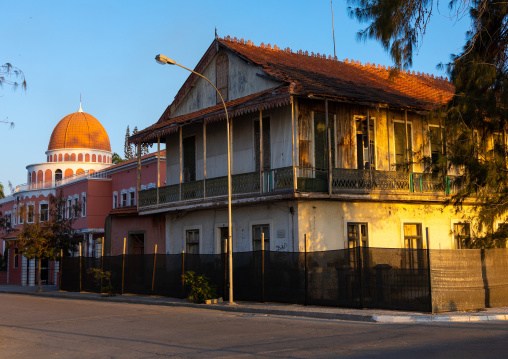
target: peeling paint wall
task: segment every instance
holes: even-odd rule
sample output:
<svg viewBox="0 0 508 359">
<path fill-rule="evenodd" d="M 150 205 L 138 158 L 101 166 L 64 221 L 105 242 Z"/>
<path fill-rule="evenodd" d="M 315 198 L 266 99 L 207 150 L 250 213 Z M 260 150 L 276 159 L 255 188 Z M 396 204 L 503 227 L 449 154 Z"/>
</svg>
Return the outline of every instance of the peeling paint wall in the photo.
<svg viewBox="0 0 508 359">
<path fill-rule="evenodd" d="M 273 88 L 281 83 L 257 75 L 263 73 L 262 69 L 246 62 L 237 56 L 226 50 L 229 58 L 229 101 L 268 89 Z M 217 105 L 216 96 L 216 92 L 210 84 L 205 80 L 200 78 L 195 82 L 194 86 L 178 106 L 173 112 L 171 117 L 175 117 L 209 107 Z M 208 65 L 202 73 L 207 78 L 216 86 L 216 64 L 217 54 L 212 59 Z"/>
<path fill-rule="evenodd" d="M 298 234 L 300 251 L 304 251 L 304 238 L 307 233 L 309 251 L 321 251 L 347 248 L 347 223 L 368 223 L 368 241 L 370 247 L 397 248 L 404 248 L 403 229 L 403 223 L 418 223 L 422 225 L 423 239 L 423 244 L 425 248 L 425 228 L 429 227 L 430 249 L 455 249 L 453 234 L 453 223 L 464 221 L 460 214 L 455 214 L 453 208 L 447 207 L 437 204 L 384 203 L 376 202 L 345 202 L 325 200 L 298 201 Z"/>
<path fill-rule="evenodd" d="M 233 207 L 233 251 L 238 252 L 252 251 L 252 225 L 268 224 L 270 228 L 270 251 L 291 251 L 296 250 L 293 246 L 293 223 L 296 227 L 296 214 L 293 220 L 290 210 L 294 203 L 286 201 L 282 201 L 275 204 L 262 204 L 251 206 Z M 201 210 L 182 215 L 175 214 L 166 216 L 166 254 L 181 253 L 185 248 L 185 230 L 200 229 L 200 254 L 211 254 L 220 253 L 220 228 L 227 228 L 228 218 L 227 209 L 218 209 L 216 210 Z"/>
</svg>

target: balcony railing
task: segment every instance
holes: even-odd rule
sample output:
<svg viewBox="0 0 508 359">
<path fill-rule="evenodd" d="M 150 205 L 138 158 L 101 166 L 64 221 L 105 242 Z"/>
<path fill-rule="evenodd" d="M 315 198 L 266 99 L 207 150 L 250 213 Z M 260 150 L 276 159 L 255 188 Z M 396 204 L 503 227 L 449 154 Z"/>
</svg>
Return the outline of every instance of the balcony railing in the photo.
<svg viewBox="0 0 508 359">
<path fill-rule="evenodd" d="M 449 176 L 442 180 L 435 178 L 432 174 L 412 173 L 389 171 L 342 169 L 335 168 L 331 172 L 332 193 L 382 191 L 400 193 L 428 193 L 449 195 L 453 190 Z M 185 201 L 227 196 L 227 176 L 171 185 L 159 188 L 144 190 L 139 192 L 139 208 L 148 207 L 152 208 L 160 205 L 173 204 Z M 267 195 L 285 192 L 293 192 L 293 167 L 286 167 L 261 172 L 254 172 L 232 175 L 232 195 Z M 300 192 L 320 192 L 327 193 L 329 184 L 329 172 L 315 169 L 316 168 L 296 168 L 297 176 L 296 190 Z"/>
</svg>

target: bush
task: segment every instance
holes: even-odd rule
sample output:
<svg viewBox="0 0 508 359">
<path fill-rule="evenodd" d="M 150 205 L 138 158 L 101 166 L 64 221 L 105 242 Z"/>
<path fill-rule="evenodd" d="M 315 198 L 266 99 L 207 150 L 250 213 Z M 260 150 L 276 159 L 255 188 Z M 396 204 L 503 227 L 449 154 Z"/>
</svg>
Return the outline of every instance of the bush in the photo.
<svg viewBox="0 0 508 359">
<path fill-rule="evenodd" d="M 92 274 L 97 283 L 101 288 L 100 289 L 101 293 L 106 293 L 109 297 L 114 296 L 115 296 L 114 288 L 111 284 L 111 280 L 110 279 L 111 275 L 111 271 L 102 271 L 101 269 L 97 268 L 91 268 L 86 271 L 90 274 Z M 103 281 L 104 279 L 105 283 Z"/>
<path fill-rule="evenodd" d="M 190 293 L 187 299 L 200 303 L 204 303 L 207 299 L 211 299 L 216 297 L 216 291 L 215 286 L 209 285 L 209 279 L 204 275 L 198 275 L 193 271 L 187 271 L 182 277 L 186 286 L 190 287 Z"/>
</svg>

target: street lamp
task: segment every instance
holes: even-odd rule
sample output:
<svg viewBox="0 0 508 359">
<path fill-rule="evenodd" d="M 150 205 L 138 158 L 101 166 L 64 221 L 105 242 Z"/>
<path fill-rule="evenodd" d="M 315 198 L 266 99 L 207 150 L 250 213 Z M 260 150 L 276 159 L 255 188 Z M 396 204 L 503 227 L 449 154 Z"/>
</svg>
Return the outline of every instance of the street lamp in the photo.
<svg viewBox="0 0 508 359">
<path fill-rule="evenodd" d="M 163 65 L 167 64 L 176 65 L 190 72 L 191 72 L 204 79 L 211 84 L 218 94 L 222 102 L 226 116 L 227 124 L 227 159 L 228 197 L 228 243 L 227 241 L 228 249 L 228 261 L 229 283 L 229 304 L 234 304 L 233 299 L 233 282 L 232 247 L 232 220 L 231 199 L 232 195 L 231 170 L 231 153 L 230 130 L 230 124 L 227 110 L 225 102 L 220 92 L 210 80 L 201 74 L 190 69 L 161 54 L 160 54 L 155 57 L 156 62 Z"/>
</svg>

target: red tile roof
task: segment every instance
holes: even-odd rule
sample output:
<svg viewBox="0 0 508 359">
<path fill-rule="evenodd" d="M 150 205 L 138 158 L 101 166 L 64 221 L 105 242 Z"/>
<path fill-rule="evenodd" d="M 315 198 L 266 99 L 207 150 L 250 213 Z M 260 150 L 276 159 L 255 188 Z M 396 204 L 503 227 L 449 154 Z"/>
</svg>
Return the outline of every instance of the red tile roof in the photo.
<svg viewBox="0 0 508 359">
<path fill-rule="evenodd" d="M 372 64 L 363 65 L 358 62 L 345 60 L 343 62 L 328 56 L 300 51 L 296 53 L 288 48 L 282 50 L 276 46 L 266 45 L 256 46 L 250 41 L 231 39 L 228 35 L 225 39 L 216 38 L 197 65 L 195 71 L 202 72 L 216 53 L 220 47 L 228 49 L 243 58 L 262 68 L 267 75 L 281 82 L 282 86 L 227 102 L 228 112 L 233 116 L 275 106 L 289 104 L 290 95 L 325 98 L 353 103 L 375 105 L 385 105 L 394 108 L 424 111 L 431 110 L 445 104 L 454 96 L 454 86 L 445 79 L 423 74 L 403 71 L 398 73 L 389 67 Z M 196 120 L 213 121 L 225 117 L 222 105 L 217 105 L 171 119 L 171 113 L 191 89 L 197 77 L 191 73 L 180 89 L 173 102 L 165 111 L 157 123 L 130 137 L 130 142 L 154 142 L 156 138 L 176 131 L 179 124 Z"/>
<path fill-rule="evenodd" d="M 346 60 L 342 62 L 325 55 L 315 54 L 300 51 L 295 53 L 288 49 L 283 50 L 274 46 L 267 45 L 255 46 L 249 41 L 238 40 L 228 37 L 224 39 L 216 39 L 220 44 L 243 57 L 262 67 L 266 73 L 282 81 L 295 84 L 293 94 L 307 96 L 312 95 L 351 101 L 356 102 L 366 102 L 384 104 L 394 107 L 421 110 L 430 110 L 446 103 L 452 98 L 454 91 L 453 85 L 445 79 L 411 73 L 404 71 L 396 74 L 388 67 L 371 64 L 362 65 L 358 62 Z"/>
</svg>

